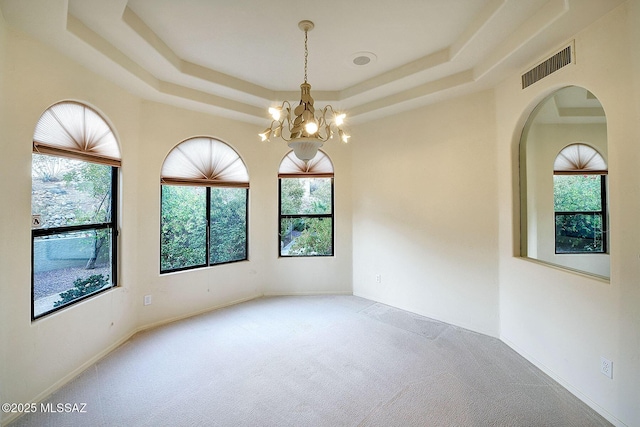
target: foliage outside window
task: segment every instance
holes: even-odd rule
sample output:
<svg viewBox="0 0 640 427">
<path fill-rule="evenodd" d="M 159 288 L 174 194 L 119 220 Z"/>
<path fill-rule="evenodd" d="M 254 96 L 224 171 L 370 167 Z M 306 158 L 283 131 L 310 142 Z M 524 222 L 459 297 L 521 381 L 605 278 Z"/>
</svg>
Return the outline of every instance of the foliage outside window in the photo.
<svg viewBox="0 0 640 427">
<path fill-rule="evenodd" d="M 161 175 L 161 223 L 160 272 L 164 273 L 248 260 L 248 206 L 249 178 L 247 168 L 237 152 L 226 143 L 215 138 L 203 136 L 190 138 L 176 145 L 168 154 L 163 164 Z"/>
<path fill-rule="evenodd" d="M 606 194 L 605 175 L 587 175 L 570 174 L 566 175 L 554 175 L 555 244 L 555 251 L 559 254 L 582 253 L 603 253 L 607 252 L 606 243 Z"/>
<path fill-rule="evenodd" d="M 116 205 L 117 167 L 50 155 L 32 154 L 32 214 L 34 218 L 34 227 L 32 231 L 32 295 L 32 318 L 37 318 L 63 307 L 115 286 L 116 268 Z"/>
<path fill-rule="evenodd" d="M 309 177 L 301 177 L 299 178 L 280 178 L 280 256 L 333 256 L 333 178 Z"/>
<path fill-rule="evenodd" d="M 233 262 L 247 260 L 247 221 L 248 189 L 241 188 L 162 185 L 161 229 L 161 273 Z"/>
</svg>

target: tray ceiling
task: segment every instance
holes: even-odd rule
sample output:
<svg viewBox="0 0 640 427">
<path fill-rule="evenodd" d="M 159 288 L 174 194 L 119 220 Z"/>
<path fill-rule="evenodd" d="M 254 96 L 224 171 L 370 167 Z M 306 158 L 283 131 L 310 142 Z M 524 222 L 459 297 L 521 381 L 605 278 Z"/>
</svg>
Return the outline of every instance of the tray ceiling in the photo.
<svg viewBox="0 0 640 427">
<path fill-rule="evenodd" d="M 313 20 L 315 27 L 309 34 L 309 82 L 318 105 L 329 103 L 348 112 L 351 122 L 364 122 L 465 93 L 488 88 L 509 76 L 521 73 L 570 40 L 573 34 L 621 4 L 622 0 L 372 0 L 366 2 L 293 0 L 33 0 L 0 0 L 0 9 L 7 23 L 64 53 L 75 61 L 143 98 L 262 125 L 268 122 L 266 108 L 286 99 L 294 103 L 299 97 L 299 85 L 303 82 L 304 36 L 296 24 L 303 19 Z M 361 55 L 372 59 L 367 65 L 357 65 L 352 61 Z"/>
</svg>

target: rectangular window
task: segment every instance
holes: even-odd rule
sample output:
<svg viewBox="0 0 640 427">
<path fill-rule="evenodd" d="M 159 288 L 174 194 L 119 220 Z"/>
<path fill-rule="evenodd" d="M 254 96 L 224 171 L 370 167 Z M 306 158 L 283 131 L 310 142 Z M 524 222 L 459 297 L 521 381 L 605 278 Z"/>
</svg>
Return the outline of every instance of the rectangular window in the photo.
<svg viewBox="0 0 640 427">
<path fill-rule="evenodd" d="M 34 218 L 32 232 L 32 320 L 112 287 L 116 286 L 116 199 L 118 168 L 77 160 L 38 154 L 33 154 L 32 167 L 32 214 Z"/>
<path fill-rule="evenodd" d="M 555 252 L 559 254 L 584 253 L 606 253 L 607 249 L 606 240 L 606 188 L 605 175 L 585 175 L 572 174 L 568 175 L 554 175 L 555 242 Z"/>
<path fill-rule="evenodd" d="M 164 185 L 162 189 L 161 202 L 161 271 L 164 272 L 206 266 L 207 262 L 206 252 L 207 232 L 207 187 Z"/>
<path fill-rule="evenodd" d="M 247 259 L 247 198 L 248 190 L 244 188 L 211 188 L 210 219 L 210 252 L 209 261 L 210 265 L 238 261 Z"/>
<path fill-rule="evenodd" d="M 161 273 L 176 271 L 238 261 L 247 260 L 247 224 L 248 188 L 209 187 L 162 185 L 161 225 Z"/>
<path fill-rule="evenodd" d="M 280 178 L 280 256 L 333 256 L 333 178 L 303 177 L 305 178 Z"/>
</svg>

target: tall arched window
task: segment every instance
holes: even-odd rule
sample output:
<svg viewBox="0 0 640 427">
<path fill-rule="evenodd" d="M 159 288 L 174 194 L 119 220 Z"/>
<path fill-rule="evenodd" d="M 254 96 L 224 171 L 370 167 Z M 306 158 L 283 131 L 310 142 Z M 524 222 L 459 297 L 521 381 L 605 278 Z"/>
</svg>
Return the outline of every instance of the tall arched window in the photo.
<svg viewBox="0 0 640 427">
<path fill-rule="evenodd" d="M 209 137 L 194 137 L 181 142 L 171 150 L 164 161 L 161 173 L 161 252 L 160 269 L 163 273 L 246 260 L 248 256 L 247 226 L 249 178 L 246 166 L 236 151 L 223 141 Z"/>
<path fill-rule="evenodd" d="M 554 162 L 554 201 L 555 223 L 555 254 L 588 253 L 607 253 L 607 207 L 606 185 L 607 165 L 600 153 L 589 145 L 577 143 L 569 145 L 560 151 Z"/>
<path fill-rule="evenodd" d="M 120 150 L 112 129 L 95 110 L 79 102 L 63 101 L 48 108 L 37 122 L 33 138 L 32 179 L 32 320 L 116 286 L 117 272 L 117 183 L 120 164 Z"/>
<path fill-rule="evenodd" d="M 332 162 L 324 152 L 318 151 L 315 157 L 307 162 L 302 161 L 291 151 L 285 156 L 280 165 L 279 172 L 279 227 L 280 241 L 279 254 L 284 257 L 303 256 L 332 256 L 334 244 L 334 227 L 333 214 L 334 210 L 333 183 L 334 172 Z"/>
</svg>

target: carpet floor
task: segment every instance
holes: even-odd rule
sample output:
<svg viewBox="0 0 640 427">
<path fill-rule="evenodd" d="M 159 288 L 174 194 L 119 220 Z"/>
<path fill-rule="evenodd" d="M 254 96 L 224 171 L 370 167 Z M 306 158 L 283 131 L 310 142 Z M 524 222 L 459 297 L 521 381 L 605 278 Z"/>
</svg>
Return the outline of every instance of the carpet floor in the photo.
<svg viewBox="0 0 640 427">
<path fill-rule="evenodd" d="M 610 426 L 606 420 L 499 340 L 357 297 L 349 296 L 264 297 L 139 333 L 41 403 L 62 412 L 25 414 L 9 426 L 318 426 Z"/>
</svg>

